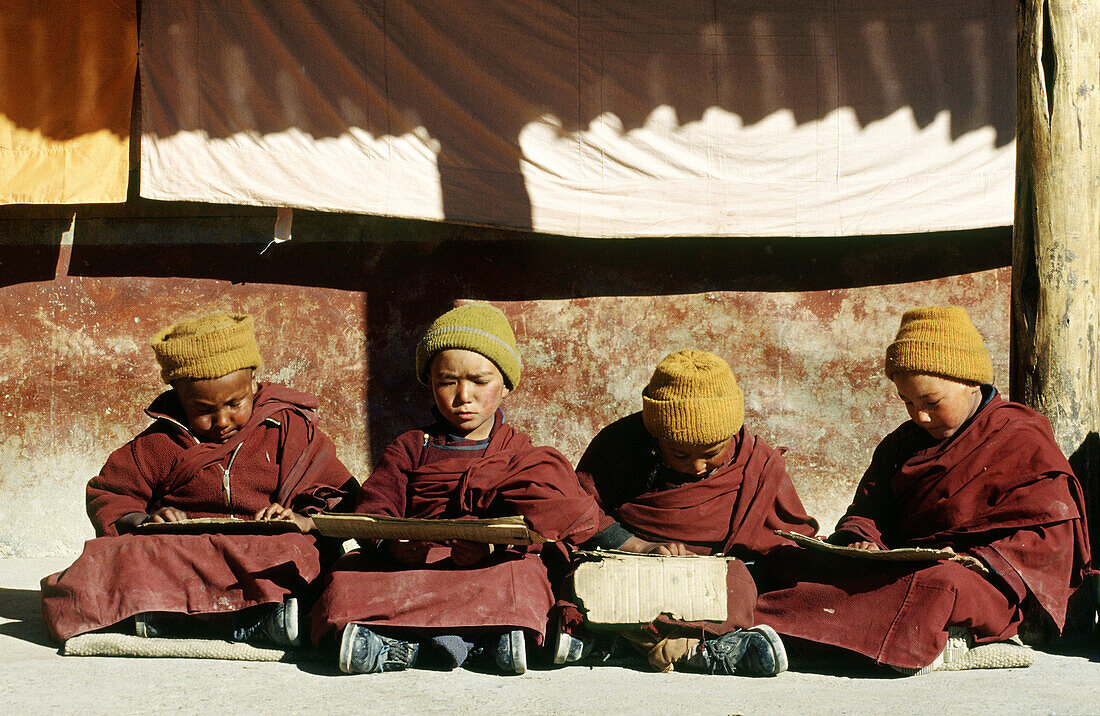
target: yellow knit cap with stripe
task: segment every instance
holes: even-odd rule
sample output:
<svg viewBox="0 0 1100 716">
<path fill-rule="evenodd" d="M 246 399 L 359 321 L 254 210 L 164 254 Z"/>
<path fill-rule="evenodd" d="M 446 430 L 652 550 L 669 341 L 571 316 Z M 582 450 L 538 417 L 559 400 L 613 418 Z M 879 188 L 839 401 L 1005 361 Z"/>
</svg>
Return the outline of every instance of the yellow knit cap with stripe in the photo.
<svg viewBox="0 0 1100 716">
<path fill-rule="evenodd" d="M 479 353 L 493 362 L 499 369 L 506 385 L 510 390 L 514 389 L 520 380 L 522 365 L 513 331 L 504 313 L 495 307 L 484 304 L 469 304 L 457 307 L 443 314 L 433 322 L 418 344 L 416 350 L 416 373 L 421 384 L 430 385 L 428 374 L 432 358 L 439 352 L 449 349 L 462 349 Z"/>
<path fill-rule="evenodd" d="M 161 368 L 161 377 L 167 383 L 182 379 L 213 379 L 246 368 L 257 369 L 263 365 L 254 331 L 254 322 L 252 316 L 239 314 L 213 314 L 179 322 L 155 335 L 150 342 Z"/>
<path fill-rule="evenodd" d="M 993 378 L 991 359 L 980 334 L 963 308 L 956 306 L 933 306 L 908 310 L 903 315 L 896 338 L 886 349 L 885 366 L 886 376 L 892 378 L 897 372 L 913 372 L 933 375 L 967 383 L 990 384 Z"/>
<path fill-rule="evenodd" d="M 683 350 L 668 355 L 658 364 L 649 383 L 643 392 L 643 421 L 648 431 L 655 437 L 677 443 L 700 446 L 716 443 L 733 436 L 743 426 L 744 414 L 743 395 L 728 364 L 720 357 L 711 353 L 695 350 Z"/>
</svg>

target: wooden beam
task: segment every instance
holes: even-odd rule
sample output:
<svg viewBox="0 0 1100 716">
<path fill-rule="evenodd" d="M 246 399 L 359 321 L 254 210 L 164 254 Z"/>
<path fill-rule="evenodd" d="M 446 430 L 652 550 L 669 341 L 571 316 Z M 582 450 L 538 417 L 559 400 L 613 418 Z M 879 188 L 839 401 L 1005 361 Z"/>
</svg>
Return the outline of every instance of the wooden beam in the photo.
<svg viewBox="0 0 1100 716">
<path fill-rule="evenodd" d="M 1011 396 L 1049 417 L 1057 439 L 1086 489 L 1095 546 L 1100 492 L 1100 360 L 1097 349 L 1100 332 L 1100 9 L 1099 0 L 1017 0 L 1018 74 L 1016 197 L 1013 239 Z"/>
</svg>

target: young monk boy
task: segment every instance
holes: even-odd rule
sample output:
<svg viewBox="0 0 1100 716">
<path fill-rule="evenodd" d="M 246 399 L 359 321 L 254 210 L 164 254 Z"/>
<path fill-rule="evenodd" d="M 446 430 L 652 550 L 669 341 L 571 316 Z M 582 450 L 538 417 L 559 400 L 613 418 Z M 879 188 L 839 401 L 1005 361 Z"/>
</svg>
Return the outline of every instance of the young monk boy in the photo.
<svg viewBox="0 0 1100 716">
<path fill-rule="evenodd" d="M 357 513 L 412 518 L 450 518 L 522 515 L 541 536 L 575 545 L 595 534 L 598 509 L 590 496 L 580 488 L 570 464 L 553 448 L 533 446 L 528 438 L 505 422 L 500 402 L 518 385 L 522 365 L 513 332 L 503 312 L 489 305 L 470 304 L 446 312 L 431 325 L 416 348 L 416 377 L 432 389 L 434 424 L 401 434 L 385 451 L 355 500 Z M 476 647 L 492 655 L 501 672 L 522 674 L 526 669 L 526 636 L 541 641 L 553 599 L 545 568 L 535 548 L 513 547 L 491 549 L 489 545 L 459 540 L 437 545 L 425 542 L 385 540 L 344 556 L 337 562 L 313 615 L 315 641 L 331 633 L 339 642 L 339 668 L 348 673 L 373 673 L 413 667 L 426 645 L 440 665 L 456 669 Z"/>
<path fill-rule="evenodd" d="M 321 556 L 313 536 L 310 514 L 333 506 L 357 483 L 336 456 L 333 442 L 316 427 L 317 398 L 276 384 L 257 382 L 256 373 L 262 363 L 251 316 L 216 314 L 179 322 L 151 339 L 163 380 L 171 386 L 146 409 L 154 424 L 114 453 L 87 488 L 87 510 L 97 534 L 71 567 L 42 581 L 43 612 L 50 635 L 59 640 L 129 620 L 137 636 L 214 636 L 286 646 L 300 644 L 299 619 L 306 612 L 297 599 L 322 572 Z M 297 529 L 280 534 L 134 534 L 141 524 L 175 522 L 191 518 L 228 516 L 260 520 L 287 520 Z"/>
<path fill-rule="evenodd" d="M 784 541 L 773 533 L 777 528 L 813 536 L 818 525 L 805 513 L 779 452 L 744 427 L 744 399 L 728 363 L 715 354 L 687 349 L 664 357 L 642 394 L 642 411 L 620 419 L 599 432 L 578 463 L 578 477 L 603 510 L 599 532 L 584 547 L 641 551 L 633 543 L 639 540 L 665 543 L 672 554 L 729 555 L 750 562 Z M 724 674 L 774 675 L 787 668 L 783 644 L 772 628 L 752 621 L 756 589 L 744 561 L 730 561 L 727 570 L 728 619 L 723 623 L 703 622 L 683 623 L 664 616 L 642 628 L 622 632 L 659 672 L 674 668 Z M 574 639 L 563 632 L 556 659 L 559 663 L 580 657 Z M 578 621 L 566 612 L 566 623 Z"/>
<path fill-rule="evenodd" d="M 870 550 L 912 547 L 943 549 L 976 558 L 985 569 L 970 569 L 957 562 L 891 563 L 830 556 L 791 548 L 774 553 L 760 565 L 758 615 L 785 635 L 854 652 L 908 674 L 934 670 L 964 656 L 970 647 L 1014 638 L 1027 608 L 1044 611 L 1061 629 L 1069 597 L 1087 572 L 1090 555 L 1081 490 L 1044 417 L 1024 406 L 1004 401 L 993 387 L 991 362 L 981 337 L 962 307 L 921 307 L 904 313 L 895 341 L 886 349 L 885 370 L 911 418 L 879 443 L 851 504 L 828 542 Z"/>
</svg>

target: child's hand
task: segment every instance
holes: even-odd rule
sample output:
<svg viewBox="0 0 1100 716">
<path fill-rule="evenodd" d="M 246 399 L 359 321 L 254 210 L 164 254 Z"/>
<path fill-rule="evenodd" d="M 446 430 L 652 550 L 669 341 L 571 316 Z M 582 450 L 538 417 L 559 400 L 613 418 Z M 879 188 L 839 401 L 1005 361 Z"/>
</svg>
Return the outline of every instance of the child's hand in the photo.
<svg viewBox="0 0 1100 716">
<path fill-rule="evenodd" d="M 154 513 L 136 512 L 129 513 L 118 519 L 115 524 L 117 530 L 119 534 L 133 533 L 138 526 L 147 523 L 157 523 L 174 522 L 187 519 L 187 514 L 175 508 L 159 508 Z"/>
<path fill-rule="evenodd" d="M 651 546 L 645 553 L 658 555 L 679 556 L 690 556 L 694 554 L 684 544 L 677 542 L 665 542 L 661 543 L 653 542 Z"/>
<path fill-rule="evenodd" d="M 668 556 L 686 556 L 692 554 L 684 544 L 676 542 L 652 542 L 636 537 L 632 537 L 619 547 L 619 550 L 629 552 L 644 554 L 652 554 Z"/>
<path fill-rule="evenodd" d="M 404 565 L 409 566 L 413 566 L 423 564 L 426 560 L 430 544 L 430 542 L 406 540 L 387 540 L 385 543 L 388 550 L 395 560 Z"/>
<path fill-rule="evenodd" d="M 176 508 L 170 507 L 162 507 L 149 514 L 142 522 L 145 523 L 157 523 L 176 522 L 188 519 L 186 513 Z"/>
<path fill-rule="evenodd" d="M 466 567 L 476 564 L 486 558 L 492 551 L 492 545 L 485 543 L 456 539 L 443 541 L 445 545 L 451 548 L 451 559 L 457 566 Z"/>
<path fill-rule="evenodd" d="M 289 508 L 283 506 L 277 503 L 272 503 L 255 514 L 255 520 L 284 520 L 293 522 L 298 528 L 301 533 L 308 533 L 314 529 L 314 523 L 312 518 L 295 512 Z"/>
<path fill-rule="evenodd" d="M 988 572 L 984 565 L 979 561 L 967 555 L 961 555 L 962 559 L 951 558 L 952 560 L 962 564 L 968 569 L 983 576 L 988 576 Z M 951 546 L 944 546 L 937 549 L 957 555 L 960 554 L 954 550 Z"/>
<path fill-rule="evenodd" d="M 872 551 L 881 551 L 883 548 L 875 542 L 869 541 L 857 541 L 846 544 L 845 546 L 860 549 Z"/>
</svg>

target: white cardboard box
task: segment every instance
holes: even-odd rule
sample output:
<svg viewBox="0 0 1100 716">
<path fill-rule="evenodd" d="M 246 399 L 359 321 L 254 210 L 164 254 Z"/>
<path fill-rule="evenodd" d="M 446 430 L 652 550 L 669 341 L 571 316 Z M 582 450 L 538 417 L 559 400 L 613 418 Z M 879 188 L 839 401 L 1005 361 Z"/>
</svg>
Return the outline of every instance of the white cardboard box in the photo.
<svg viewBox="0 0 1100 716">
<path fill-rule="evenodd" d="M 624 624 L 647 623 L 663 613 L 684 621 L 724 621 L 727 617 L 726 570 L 731 557 L 677 557 L 608 552 L 580 553 L 588 560 L 578 565 L 573 578 L 574 593 L 589 622 L 596 624 Z"/>
</svg>

